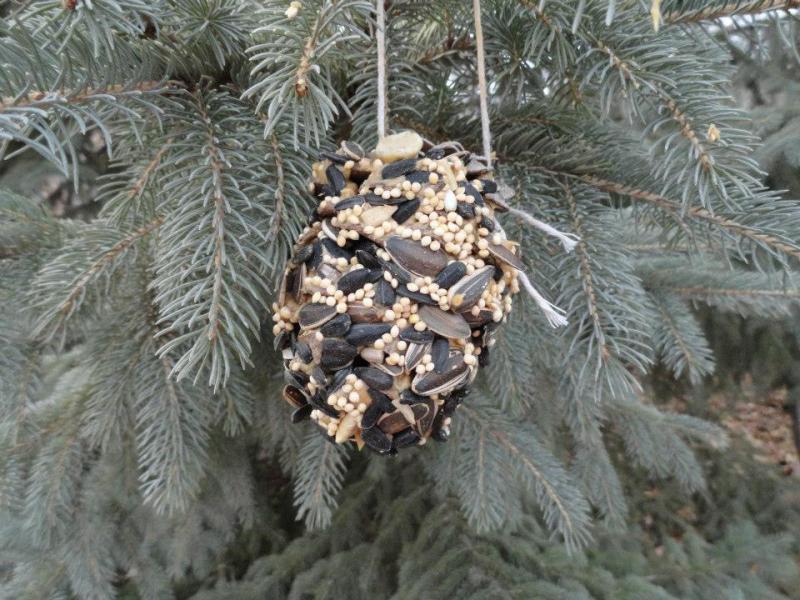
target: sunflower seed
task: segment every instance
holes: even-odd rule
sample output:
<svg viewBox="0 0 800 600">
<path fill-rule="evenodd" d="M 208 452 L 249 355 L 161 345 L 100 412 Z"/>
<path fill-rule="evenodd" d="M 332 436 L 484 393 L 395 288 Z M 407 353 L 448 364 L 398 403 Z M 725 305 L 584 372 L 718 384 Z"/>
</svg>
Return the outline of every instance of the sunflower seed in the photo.
<svg viewBox="0 0 800 600">
<path fill-rule="evenodd" d="M 308 266 L 313 269 L 317 269 L 321 265 L 323 257 L 322 252 L 322 246 L 319 240 L 315 240 L 311 246 L 312 248 L 312 255 L 308 263 Z"/>
<path fill-rule="evenodd" d="M 487 166 L 483 160 L 475 157 L 466 164 L 466 175 L 468 179 L 474 179 L 484 175 L 490 174 L 493 170 L 491 167 Z"/>
<path fill-rule="evenodd" d="M 416 430 L 423 438 L 428 434 L 432 427 L 436 416 L 436 404 L 429 398 L 424 398 L 422 402 L 414 404 L 412 408 L 414 412 L 416 423 Z"/>
<path fill-rule="evenodd" d="M 311 245 L 307 245 L 301 247 L 296 250 L 293 256 L 289 261 L 293 264 L 298 265 L 302 263 L 306 263 L 313 255 L 313 248 Z"/>
<path fill-rule="evenodd" d="M 432 342 L 434 338 L 433 332 L 429 330 L 419 331 L 412 327 L 408 327 L 400 331 L 399 338 L 405 342 L 423 344 Z"/>
<path fill-rule="evenodd" d="M 396 293 L 401 296 L 406 297 L 420 304 L 436 305 L 438 303 L 429 296 L 420 292 L 409 290 L 406 284 L 397 286 Z"/>
<path fill-rule="evenodd" d="M 347 157 L 330 152 L 326 151 L 321 151 L 319 157 L 320 155 L 320 160 L 328 160 L 336 164 L 344 165 L 348 161 Z"/>
<path fill-rule="evenodd" d="M 447 289 L 457 282 L 466 274 L 467 268 L 463 262 L 455 261 L 449 264 L 439 272 L 434 281 L 439 287 Z"/>
<path fill-rule="evenodd" d="M 358 249 L 355 253 L 359 263 L 365 267 L 371 269 L 378 269 L 382 268 L 381 262 L 379 260 L 375 255 L 363 249 Z"/>
<path fill-rule="evenodd" d="M 411 423 L 401 411 L 396 411 L 387 415 L 378 421 L 377 427 L 385 433 L 388 434 L 394 434 L 407 428 L 414 423 L 411 420 Z"/>
<path fill-rule="evenodd" d="M 420 205 L 420 200 L 415 198 L 402 203 L 403 204 L 398 205 L 396 212 L 392 216 L 393 220 L 399 224 L 403 224 L 416 213 Z"/>
<path fill-rule="evenodd" d="M 333 318 L 336 314 L 336 307 L 325 304 L 313 303 L 308 303 L 299 309 L 298 317 L 301 328 L 306 329 L 315 328 L 320 326 Z"/>
<path fill-rule="evenodd" d="M 356 367 L 354 370 L 355 375 L 362 380 L 371 388 L 384 391 L 389 389 L 393 386 L 394 380 L 390 375 L 372 367 Z"/>
<path fill-rule="evenodd" d="M 328 338 L 322 341 L 322 350 L 320 360 L 320 366 L 325 370 L 330 371 L 342 368 L 350 364 L 357 355 L 358 351 L 356 347 L 341 339 L 337 338 Z"/>
<path fill-rule="evenodd" d="M 338 411 L 331 406 L 326 403 L 324 396 L 321 392 L 318 392 L 309 398 L 309 404 L 315 408 L 319 410 L 330 417 L 337 418 L 339 415 Z"/>
<path fill-rule="evenodd" d="M 417 162 L 415 158 L 410 158 L 403 160 L 397 161 L 386 165 L 382 170 L 381 175 L 382 178 L 387 179 L 401 176 L 414 170 Z"/>
<path fill-rule="evenodd" d="M 492 180 L 488 179 L 480 179 L 484 193 L 494 193 L 498 191 L 498 186 L 496 182 Z"/>
<path fill-rule="evenodd" d="M 344 199 L 339 202 L 334 206 L 334 210 L 337 212 L 350 208 L 357 206 L 363 205 L 366 201 L 365 197 L 360 195 L 356 195 L 346 199 Z"/>
<path fill-rule="evenodd" d="M 521 271 L 525 271 L 525 265 L 517 255 L 513 253 L 513 251 L 503 244 L 489 244 L 488 251 L 496 258 L 516 269 Z"/>
<path fill-rule="evenodd" d="M 344 368 L 336 371 L 328 388 L 328 393 L 332 393 L 338 390 L 346 381 L 347 376 L 353 371 L 349 368 Z"/>
<path fill-rule="evenodd" d="M 284 371 L 285 377 L 285 381 L 289 384 L 302 389 L 306 386 L 309 381 L 309 376 L 305 372 L 301 371 L 292 371 L 288 369 Z"/>
<path fill-rule="evenodd" d="M 297 341 L 294 347 L 294 351 L 296 355 L 300 360 L 306 364 L 310 363 L 313 359 L 313 355 L 310 346 L 306 343 L 302 341 Z"/>
<path fill-rule="evenodd" d="M 349 315 L 345 313 L 336 316 L 320 328 L 320 332 L 326 337 L 340 337 L 345 335 L 351 326 L 351 319 Z"/>
<path fill-rule="evenodd" d="M 486 229 L 490 232 L 492 232 L 495 230 L 495 226 L 494 221 L 484 216 L 481 219 L 479 223 L 479 227 L 482 227 Z"/>
<path fill-rule="evenodd" d="M 337 282 L 337 289 L 341 291 L 346 295 L 354 292 L 361 288 L 367 283 L 370 278 L 370 270 L 363 268 L 359 268 L 342 275 Z"/>
<path fill-rule="evenodd" d="M 374 323 L 380 321 L 384 313 L 384 310 L 380 310 L 374 307 L 367 307 L 360 303 L 350 303 L 348 306 L 347 314 L 349 314 L 353 323 Z"/>
<path fill-rule="evenodd" d="M 296 302 L 300 302 L 300 292 L 305 282 L 306 268 L 304 264 L 300 264 L 299 266 L 287 270 L 283 284 L 281 289 L 283 290 Z M 284 294 L 283 301 L 285 304 L 286 298 Z"/>
<path fill-rule="evenodd" d="M 418 365 L 424 356 L 426 354 L 430 351 L 431 345 L 428 343 L 410 343 L 406 349 L 404 365 L 406 370 L 410 372 Z"/>
<path fill-rule="evenodd" d="M 420 436 L 417 432 L 410 428 L 409 428 L 395 434 L 392 441 L 392 448 L 399 449 L 415 445 L 421 440 Z"/>
<path fill-rule="evenodd" d="M 363 148 L 358 144 L 354 142 L 350 141 L 342 141 L 340 145 L 341 149 L 344 153 L 346 157 L 352 160 L 357 161 L 361 160 L 365 155 Z"/>
<path fill-rule="evenodd" d="M 368 447 L 381 454 L 385 454 L 389 453 L 392 447 L 392 441 L 377 427 L 372 427 L 361 431 L 361 438 Z"/>
<path fill-rule="evenodd" d="M 383 335 L 391 330 L 391 324 L 387 323 L 359 323 L 351 326 L 350 330 L 345 337 L 348 343 L 357 346 L 363 346 L 372 343 Z"/>
<path fill-rule="evenodd" d="M 326 237 L 321 240 L 322 249 L 332 258 L 343 258 L 349 261 L 353 255 L 347 250 L 339 246 L 334 239 Z"/>
<path fill-rule="evenodd" d="M 464 186 L 465 191 L 465 195 L 472 196 L 474 200 L 474 204 L 478 206 L 485 206 L 485 203 L 481 194 L 474 186 L 466 182 Z"/>
<path fill-rule="evenodd" d="M 380 406 L 383 412 L 388 413 L 394 412 L 395 408 L 390 397 L 384 393 L 368 386 L 367 391 L 369 396 L 374 403 Z"/>
<path fill-rule="evenodd" d="M 450 356 L 442 372 L 438 374 L 435 370 L 415 377 L 412 382 L 412 391 L 422 395 L 445 394 L 454 389 L 464 382 L 469 377 L 469 368 L 463 361 L 463 356 L 459 353 Z"/>
<path fill-rule="evenodd" d="M 456 213 L 463 218 L 468 220 L 474 218 L 476 213 L 473 205 L 465 202 L 459 202 L 456 209 Z"/>
<path fill-rule="evenodd" d="M 419 403 L 426 402 L 427 399 L 423 396 L 419 395 L 415 393 L 409 389 L 404 389 L 400 394 L 400 400 L 401 404 L 410 405 L 414 405 Z"/>
<path fill-rule="evenodd" d="M 331 195 L 338 196 L 345 187 L 346 183 L 344 176 L 340 170 L 333 164 L 327 167 L 325 171 L 329 183 L 335 192 Z"/>
<path fill-rule="evenodd" d="M 274 337 L 273 342 L 273 346 L 274 350 L 284 349 L 288 347 L 291 342 L 291 337 L 288 331 L 284 329 L 278 334 Z"/>
<path fill-rule="evenodd" d="M 424 305 L 419 307 L 418 312 L 420 317 L 426 324 L 430 330 L 446 338 L 455 339 L 469 338 L 471 335 L 471 330 L 469 325 L 460 314 L 449 312 L 445 312 L 437 307 Z"/>
<path fill-rule="evenodd" d="M 404 373 L 404 367 L 400 365 L 390 365 L 384 362 L 379 363 L 375 363 L 375 367 L 386 373 L 387 373 L 393 377 L 398 377 Z"/>
<path fill-rule="evenodd" d="M 368 429 L 373 427 L 384 413 L 379 404 L 373 403 L 366 410 L 362 415 L 361 424 L 362 429 Z M 363 438 L 363 432 L 362 434 L 362 440 Z"/>
<path fill-rule="evenodd" d="M 406 175 L 406 179 L 411 183 L 416 183 L 425 184 L 429 183 L 430 172 L 426 171 L 420 170 L 416 170 L 411 172 Z"/>
<path fill-rule="evenodd" d="M 486 309 L 481 309 L 477 315 L 473 315 L 471 311 L 466 311 L 461 313 L 469 325 L 473 328 L 482 326 L 492 321 L 493 317 L 493 311 Z"/>
<path fill-rule="evenodd" d="M 434 364 L 434 371 L 441 374 L 446 366 L 449 355 L 450 347 L 449 342 L 446 338 L 437 337 L 433 342 L 431 351 L 433 364 Z"/>
<path fill-rule="evenodd" d="M 389 271 L 393 278 L 397 279 L 399 283 L 409 283 L 413 278 L 411 274 L 403 268 L 397 264 L 391 261 L 385 261 L 381 264 L 385 270 Z"/>
<path fill-rule="evenodd" d="M 449 304 L 454 310 L 463 311 L 469 309 L 480 299 L 483 292 L 489 284 L 493 270 L 493 265 L 487 265 L 475 271 L 471 274 L 464 277 L 457 283 L 449 288 L 448 297 Z"/>
<path fill-rule="evenodd" d="M 417 275 L 434 277 L 447 265 L 448 256 L 445 252 L 431 250 L 414 241 L 395 236 L 391 236 L 385 240 L 385 248 L 395 262 L 408 271 Z"/>
<path fill-rule="evenodd" d="M 283 389 L 282 393 L 283 397 L 288 403 L 296 408 L 299 408 L 306 405 L 308 402 L 306 395 L 301 389 L 292 385 L 286 385 Z"/>
<path fill-rule="evenodd" d="M 374 301 L 385 306 L 391 306 L 395 303 L 396 295 L 394 289 L 391 284 L 383 279 L 380 279 L 375 285 L 374 291 L 375 291 Z"/>
<path fill-rule="evenodd" d="M 325 374 L 319 366 L 314 366 L 311 372 L 311 381 L 320 387 L 327 387 L 328 383 L 327 376 L 326 378 Z"/>
<path fill-rule="evenodd" d="M 321 224 L 321 229 L 323 233 L 326 237 L 332 241 L 336 242 L 338 238 L 340 232 L 340 228 L 334 227 L 329 219 L 324 219 Z"/>
<path fill-rule="evenodd" d="M 310 418 L 311 413 L 314 408 L 311 404 L 307 404 L 294 410 L 291 416 L 291 421 L 294 425 Z"/>
<path fill-rule="evenodd" d="M 490 364 L 490 356 L 489 347 L 483 347 L 480 354 L 478 355 L 479 361 L 479 366 L 484 367 L 488 367 Z"/>
</svg>

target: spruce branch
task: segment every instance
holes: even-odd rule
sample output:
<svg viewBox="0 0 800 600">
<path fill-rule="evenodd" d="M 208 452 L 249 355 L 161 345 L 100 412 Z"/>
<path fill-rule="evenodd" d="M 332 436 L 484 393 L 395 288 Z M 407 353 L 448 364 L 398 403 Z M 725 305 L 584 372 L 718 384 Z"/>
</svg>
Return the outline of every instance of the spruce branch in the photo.
<svg viewBox="0 0 800 600">
<path fill-rule="evenodd" d="M 787 11 L 800 8 L 800 0 L 740 0 L 730 1 L 726 0 L 721 2 L 695 2 L 685 3 L 681 6 L 670 6 L 663 14 L 664 22 L 672 24 L 685 23 L 683 24 L 709 20 L 715 20 L 727 17 L 746 15 L 753 15 L 770 11 Z"/>
</svg>

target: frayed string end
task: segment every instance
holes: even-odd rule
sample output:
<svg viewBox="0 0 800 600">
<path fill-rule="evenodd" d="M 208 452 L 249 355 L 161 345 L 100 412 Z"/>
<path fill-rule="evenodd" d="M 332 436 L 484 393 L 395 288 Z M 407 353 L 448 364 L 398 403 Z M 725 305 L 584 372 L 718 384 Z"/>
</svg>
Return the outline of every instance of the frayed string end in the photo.
<svg viewBox="0 0 800 600">
<path fill-rule="evenodd" d="M 561 232 L 554 227 L 540 220 L 533 217 L 524 211 L 513 207 L 509 207 L 509 212 L 520 218 L 527 223 L 538 229 L 559 240 L 567 253 L 571 252 L 581 239 L 574 234 Z"/>
<path fill-rule="evenodd" d="M 523 287 L 544 313 L 547 320 L 551 327 L 562 327 L 567 325 L 568 321 L 564 315 L 564 311 L 547 300 L 539 293 L 530 281 L 527 275 L 523 272 L 518 272 L 518 277 Z"/>
</svg>

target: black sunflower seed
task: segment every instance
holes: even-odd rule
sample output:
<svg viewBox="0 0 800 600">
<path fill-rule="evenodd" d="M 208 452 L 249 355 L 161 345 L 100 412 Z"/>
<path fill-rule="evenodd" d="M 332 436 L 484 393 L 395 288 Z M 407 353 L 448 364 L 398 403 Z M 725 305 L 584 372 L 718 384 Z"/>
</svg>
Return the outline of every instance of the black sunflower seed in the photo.
<svg viewBox="0 0 800 600">
<path fill-rule="evenodd" d="M 361 424 L 362 431 L 363 430 L 369 429 L 375 426 L 378 420 L 384 413 L 380 406 L 376 403 L 372 403 L 362 415 Z M 363 431 L 362 433 L 362 440 L 363 438 Z"/>
<path fill-rule="evenodd" d="M 380 260 L 373 254 L 363 249 L 358 249 L 355 253 L 358 261 L 360 264 L 369 269 L 381 269 L 382 267 Z"/>
<path fill-rule="evenodd" d="M 348 141 L 342 141 L 340 145 L 342 150 L 348 158 L 356 161 L 362 159 L 365 155 L 363 148 L 358 144 L 354 142 Z"/>
<path fill-rule="evenodd" d="M 351 363 L 358 353 L 357 348 L 346 341 L 338 338 L 328 338 L 323 340 L 321 349 L 320 366 L 325 370 L 332 371 L 346 366 Z"/>
<path fill-rule="evenodd" d="M 369 269 L 369 276 L 367 281 L 374 284 L 381 280 L 383 280 L 384 272 L 382 268 L 378 268 L 376 269 Z"/>
<path fill-rule="evenodd" d="M 449 288 L 448 297 L 450 304 L 455 310 L 464 311 L 472 307 L 480 298 L 490 281 L 494 268 L 492 265 L 487 265 L 464 277 L 457 283 Z"/>
<path fill-rule="evenodd" d="M 325 304 L 313 303 L 309 302 L 299 309 L 298 316 L 299 322 L 302 328 L 306 329 L 319 327 L 336 315 L 336 307 Z"/>
<path fill-rule="evenodd" d="M 381 263 L 385 270 L 389 271 L 393 278 L 397 279 L 398 282 L 403 284 L 408 283 L 412 280 L 412 276 L 404 269 L 398 265 L 393 262 L 389 261 L 385 261 Z"/>
<path fill-rule="evenodd" d="M 320 392 L 318 392 L 309 399 L 309 404 L 327 415 L 331 417 L 339 417 L 338 411 L 331 406 L 327 404 L 324 395 Z"/>
<path fill-rule="evenodd" d="M 306 263 L 312 257 L 313 253 L 313 246 L 307 245 L 299 248 L 291 259 L 290 263 L 297 265 L 302 263 Z"/>
<path fill-rule="evenodd" d="M 367 391 L 369 396 L 375 404 L 379 405 L 384 413 L 391 413 L 396 410 L 389 396 L 382 392 L 373 388 L 368 387 Z"/>
<path fill-rule="evenodd" d="M 345 335 L 350 328 L 351 324 L 351 319 L 349 315 L 345 313 L 336 316 L 320 328 L 320 332 L 326 337 L 341 337 Z"/>
<path fill-rule="evenodd" d="M 473 197 L 475 205 L 480 206 L 485 206 L 485 203 L 481 194 L 472 184 L 466 183 L 464 186 L 465 190 L 465 194 Z"/>
<path fill-rule="evenodd" d="M 407 271 L 422 276 L 435 276 L 448 264 L 448 256 L 446 252 L 427 248 L 415 241 L 397 236 L 390 236 L 385 241 L 385 249 L 396 263 Z"/>
<path fill-rule="evenodd" d="M 481 179 L 483 192 L 486 193 L 493 193 L 497 192 L 498 187 L 496 182 L 492 180 L 486 179 Z"/>
<path fill-rule="evenodd" d="M 285 375 L 284 379 L 287 383 L 295 386 L 299 388 L 304 388 L 308 384 L 309 380 L 309 376 L 305 372 L 301 371 L 293 371 L 288 369 L 284 371 Z"/>
<path fill-rule="evenodd" d="M 366 198 L 363 196 L 357 195 L 346 199 L 342 200 L 335 205 L 334 210 L 337 212 L 350 208 L 357 206 L 362 205 L 366 202 Z"/>
<path fill-rule="evenodd" d="M 348 272 L 342 275 L 337 282 L 337 288 L 345 294 L 353 293 L 364 286 L 370 280 L 370 270 L 363 268 Z"/>
<path fill-rule="evenodd" d="M 381 175 L 384 179 L 388 179 L 400 176 L 410 172 L 416 168 L 416 159 L 406 159 L 387 164 L 382 170 Z"/>
<path fill-rule="evenodd" d="M 298 408 L 292 413 L 291 418 L 292 423 L 295 424 L 303 421 L 309 418 L 311 413 L 314 408 L 311 404 L 307 404 Z"/>
<path fill-rule="evenodd" d="M 294 351 L 296 355 L 300 358 L 300 360 L 306 364 L 310 363 L 313 359 L 313 355 L 311 349 L 307 343 L 301 341 L 297 341 L 294 347 Z"/>
<path fill-rule="evenodd" d="M 479 360 L 479 365 L 482 367 L 488 367 L 490 364 L 490 355 L 488 347 L 483 347 L 481 352 L 478 356 Z"/>
<path fill-rule="evenodd" d="M 374 301 L 385 306 L 392 306 L 394 303 L 396 298 L 396 294 L 390 283 L 383 278 L 376 283 Z"/>
<path fill-rule="evenodd" d="M 494 222 L 486 217 L 484 216 L 481 220 L 479 224 L 479 226 L 487 229 L 488 231 L 493 232 L 495 228 Z"/>
<path fill-rule="evenodd" d="M 415 198 L 416 199 L 409 200 L 400 204 L 395 212 L 392 216 L 392 219 L 399 224 L 403 224 L 416 213 L 420 205 L 420 200 Z"/>
<path fill-rule="evenodd" d="M 446 266 L 436 277 L 434 281 L 439 287 L 447 289 L 457 282 L 466 274 L 467 268 L 463 262 L 455 261 Z"/>
<path fill-rule="evenodd" d="M 311 379 L 317 386 L 321 387 L 325 387 L 329 384 L 326 376 L 322 369 L 318 366 L 314 366 L 311 372 Z"/>
<path fill-rule="evenodd" d="M 404 389 L 400 394 L 400 400 L 401 404 L 409 405 L 413 405 L 421 403 L 426 402 L 426 398 L 422 396 L 415 393 L 409 389 Z"/>
<path fill-rule="evenodd" d="M 273 347 L 275 351 L 284 349 L 290 345 L 291 341 L 291 337 L 288 331 L 284 329 L 279 334 L 274 337 L 273 342 Z"/>
<path fill-rule="evenodd" d="M 495 266 L 492 277 L 495 282 L 499 282 L 502 279 L 503 275 L 503 271 L 499 267 Z"/>
<path fill-rule="evenodd" d="M 411 172 L 406 175 L 406 179 L 411 183 L 416 183 L 425 184 L 429 183 L 430 172 L 426 171 L 420 170 L 416 170 Z"/>
<path fill-rule="evenodd" d="M 363 346 L 372 343 L 383 335 L 391 330 L 391 324 L 387 323 L 359 323 L 352 325 L 345 337 L 346 341 L 354 346 Z"/>
<path fill-rule="evenodd" d="M 372 427 L 361 431 L 361 438 L 368 447 L 381 454 L 385 454 L 390 453 L 392 446 L 391 440 L 377 427 Z"/>
<path fill-rule="evenodd" d="M 417 302 L 418 303 L 432 305 L 437 305 L 438 303 L 433 300 L 430 296 L 417 291 L 410 291 L 405 284 L 397 286 L 396 293 L 401 296 L 406 297 Z"/>
<path fill-rule="evenodd" d="M 440 147 L 433 147 L 426 153 L 426 157 L 435 160 L 439 160 L 445 156 L 445 150 Z"/>
<path fill-rule="evenodd" d="M 434 338 L 434 333 L 429 330 L 418 331 L 411 326 L 400 331 L 399 336 L 401 340 L 412 343 L 424 344 L 425 343 L 432 342 Z"/>
<path fill-rule="evenodd" d="M 441 373 L 445 367 L 449 356 L 449 342 L 446 338 L 438 337 L 433 342 L 431 351 L 433 364 L 434 364 L 434 372 Z"/>
<path fill-rule="evenodd" d="M 312 255 L 309 261 L 308 266 L 313 269 L 317 269 L 321 265 L 323 257 L 322 252 L 322 246 L 319 240 L 315 240 L 311 246 L 312 248 Z"/>
<path fill-rule="evenodd" d="M 321 240 L 321 244 L 325 252 L 330 256 L 334 258 L 343 258 L 349 261 L 353 255 L 346 249 L 340 246 L 332 239 L 326 237 Z"/>
<path fill-rule="evenodd" d="M 421 440 L 420 436 L 417 432 L 410 428 L 408 428 L 394 435 L 392 442 L 392 448 L 399 449 L 415 445 Z"/>
<path fill-rule="evenodd" d="M 362 380 L 371 388 L 384 391 L 390 389 L 394 382 L 394 378 L 390 375 L 372 367 L 358 367 L 354 369 L 355 375 Z"/>
<path fill-rule="evenodd" d="M 334 163 L 338 164 L 343 165 L 347 162 L 348 158 L 344 156 L 333 153 L 331 152 L 323 151 L 319 153 L 320 160 L 329 160 Z"/>
<path fill-rule="evenodd" d="M 338 168 L 332 164 L 327 167 L 325 172 L 329 183 L 332 187 L 334 191 L 333 195 L 338 196 L 344 188 L 346 184 L 344 176 Z"/>
<path fill-rule="evenodd" d="M 442 442 L 443 443 L 448 441 L 449 437 L 449 432 L 440 426 L 438 429 L 434 429 L 431 435 L 431 438 L 438 442 Z"/>
<path fill-rule="evenodd" d="M 475 217 L 475 210 L 473 205 L 465 202 L 459 202 L 456 209 L 456 213 L 465 219 L 471 219 Z"/>
</svg>

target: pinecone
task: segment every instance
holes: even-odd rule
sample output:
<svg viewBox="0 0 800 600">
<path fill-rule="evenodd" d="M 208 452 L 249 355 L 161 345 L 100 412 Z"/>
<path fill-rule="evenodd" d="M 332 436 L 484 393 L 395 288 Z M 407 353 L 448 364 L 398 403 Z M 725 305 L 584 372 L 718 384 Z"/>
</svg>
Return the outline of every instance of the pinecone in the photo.
<svg viewBox="0 0 800 600">
<path fill-rule="evenodd" d="M 344 141 L 337 153 L 325 153 L 313 167 L 312 191 L 321 199 L 312 223 L 301 233 L 285 272 L 273 318 L 276 347 L 282 349 L 288 382 L 283 397 L 295 407 L 294 423 L 309 417 L 339 444 L 351 440 L 381 453 L 393 453 L 401 448 L 424 443 L 429 438 L 447 440 L 451 416 L 477 374 L 479 365 L 486 365 L 494 333 L 511 310 L 512 294 L 518 292 L 517 269 L 522 269 L 518 245 L 507 240 L 493 213 L 505 207 L 485 162 L 452 142 L 432 146 L 412 131 L 385 137 L 369 156 L 356 144 Z"/>
</svg>

